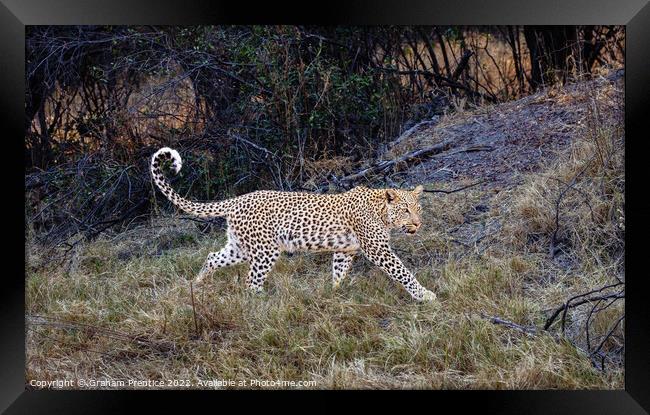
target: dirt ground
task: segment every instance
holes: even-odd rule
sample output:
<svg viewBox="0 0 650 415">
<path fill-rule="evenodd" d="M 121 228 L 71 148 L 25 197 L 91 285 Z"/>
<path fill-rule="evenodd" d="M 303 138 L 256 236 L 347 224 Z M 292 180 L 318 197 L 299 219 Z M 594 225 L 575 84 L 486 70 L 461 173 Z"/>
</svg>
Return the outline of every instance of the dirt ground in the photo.
<svg viewBox="0 0 650 415">
<path fill-rule="evenodd" d="M 621 124 L 623 120 L 623 104 L 624 74 L 622 70 L 587 82 L 570 84 L 565 87 L 546 90 L 512 102 L 489 106 L 443 118 L 436 123 L 427 123 L 391 148 L 381 158 L 388 159 L 415 149 L 426 147 L 450 139 L 454 142 L 453 148 L 398 174 L 394 181 L 400 182 L 401 175 L 406 184 L 441 182 L 452 184 L 463 179 L 487 180 L 491 186 L 508 186 L 517 184 L 516 177 L 522 173 L 539 170 L 551 161 L 582 133 L 592 102 L 589 98 L 589 93 L 594 91 L 603 124 Z"/>
</svg>

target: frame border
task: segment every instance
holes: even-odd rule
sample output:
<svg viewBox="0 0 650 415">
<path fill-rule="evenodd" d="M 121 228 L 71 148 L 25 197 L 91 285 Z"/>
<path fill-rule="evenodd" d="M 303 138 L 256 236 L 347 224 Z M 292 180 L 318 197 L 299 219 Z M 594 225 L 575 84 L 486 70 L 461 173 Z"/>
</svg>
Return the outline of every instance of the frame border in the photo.
<svg viewBox="0 0 650 415">
<path fill-rule="evenodd" d="M 436 407 L 443 401 L 458 409 L 476 401 L 482 411 L 505 413 L 612 413 L 643 414 L 650 409 L 650 359 L 647 352 L 650 343 L 648 311 L 642 288 L 642 238 L 649 232 L 650 204 L 639 197 L 639 190 L 647 186 L 642 144 L 647 141 L 646 119 L 650 105 L 650 72 L 646 64 L 650 61 L 650 5 L 647 0 L 567 0 L 562 2 L 500 1 L 465 0 L 451 4 L 441 1 L 415 0 L 406 5 L 397 1 L 385 0 L 378 1 L 362 0 L 352 4 L 339 0 L 327 3 L 318 13 L 309 13 L 295 5 L 272 2 L 256 5 L 218 1 L 185 0 L 182 5 L 172 0 L 115 1 L 111 2 L 72 0 L 0 0 L 0 61 L 1 105 L 5 128 L 7 153 L 19 155 L 23 150 L 25 25 L 60 24 L 166 24 L 183 25 L 206 24 L 323 24 L 327 25 L 436 24 L 583 24 L 604 23 L 626 25 L 625 99 L 626 159 L 626 207 L 627 227 L 625 261 L 627 274 L 631 275 L 626 297 L 626 312 L 631 318 L 625 323 L 626 341 L 625 391 L 431 391 Z M 66 411 L 66 413 L 84 413 L 88 411 L 112 412 L 130 407 L 134 397 L 145 396 L 133 391 L 27 391 L 25 383 L 24 261 L 22 268 L 11 251 L 5 251 L 10 265 L 0 296 L 0 331 L 3 340 L 0 344 L 0 411 L 8 409 L 7 413 Z M 11 155 L 3 160 L 17 164 L 4 166 L 10 178 L 6 185 L 15 200 L 23 200 L 23 207 L 16 203 L 5 206 L 9 217 L 24 216 L 24 166 L 20 157 Z M 148 409 L 170 403 L 169 395 L 179 397 L 178 392 L 170 391 L 165 397 L 148 403 Z M 232 391 L 228 398 L 238 397 L 243 404 L 251 403 L 247 392 Z M 24 241 L 24 223 L 14 220 L 14 234 Z M 371 399 L 352 399 L 367 408 L 368 401 L 381 402 L 376 392 Z M 272 394 L 264 391 L 264 398 L 288 397 L 287 391 Z M 193 391 L 193 396 L 208 397 L 207 393 Z M 20 251 L 19 245 L 14 243 L 11 250 Z M 630 136 L 635 143 L 631 152 Z M 637 186 L 636 195 L 629 191 Z M 638 238 L 640 244 L 630 243 Z"/>
</svg>

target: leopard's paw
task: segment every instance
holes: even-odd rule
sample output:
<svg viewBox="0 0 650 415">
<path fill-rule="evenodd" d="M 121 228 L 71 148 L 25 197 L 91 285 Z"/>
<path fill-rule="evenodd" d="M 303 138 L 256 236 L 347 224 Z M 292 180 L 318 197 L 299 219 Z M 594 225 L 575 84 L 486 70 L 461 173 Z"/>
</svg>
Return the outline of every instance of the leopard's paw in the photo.
<svg viewBox="0 0 650 415">
<path fill-rule="evenodd" d="M 425 291 L 422 297 L 422 301 L 425 302 L 432 302 L 436 300 L 437 299 L 436 294 L 429 290 L 425 290 Z"/>
</svg>

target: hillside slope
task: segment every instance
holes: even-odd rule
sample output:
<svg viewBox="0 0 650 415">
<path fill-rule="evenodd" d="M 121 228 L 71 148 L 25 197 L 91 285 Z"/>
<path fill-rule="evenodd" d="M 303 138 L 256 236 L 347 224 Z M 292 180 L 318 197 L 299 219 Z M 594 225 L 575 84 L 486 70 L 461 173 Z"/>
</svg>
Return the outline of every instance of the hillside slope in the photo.
<svg viewBox="0 0 650 415">
<path fill-rule="evenodd" d="M 541 169 L 585 133 L 591 118 L 597 117 L 600 126 L 620 126 L 623 121 L 623 107 L 624 71 L 616 71 L 607 76 L 580 83 L 570 84 L 563 88 L 548 89 L 512 102 L 483 107 L 473 111 L 456 113 L 433 122 L 427 120 L 409 134 L 398 139 L 381 158 L 386 160 L 416 149 L 424 148 L 448 140 L 453 142 L 453 146 L 446 151 L 408 170 L 408 183 L 426 183 L 463 178 L 475 178 L 486 179 L 502 185 L 507 185 L 515 175 Z"/>
</svg>

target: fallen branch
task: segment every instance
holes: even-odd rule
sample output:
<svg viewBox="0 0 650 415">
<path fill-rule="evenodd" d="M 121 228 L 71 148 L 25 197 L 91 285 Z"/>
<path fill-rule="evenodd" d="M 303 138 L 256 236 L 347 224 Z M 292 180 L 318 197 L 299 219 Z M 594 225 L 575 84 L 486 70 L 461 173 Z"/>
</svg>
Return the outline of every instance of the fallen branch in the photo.
<svg viewBox="0 0 650 415">
<path fill-rule="evenodd" d="M 598 345 L 595 349 L 591 350 L 591 343 L 590 322 L 595 314 L 608 308 L 620 299 L 625 298 L 624 290 L 624 282 L 618 280 L 618 282 L 571 297 L 561 306 L 556 308 L 552 315 L 548 318 L 543 328 L 544 331 L 548 331 L 551 326 L 558 318 L 561 314 L 561 334 L 562 338 L 566 338 L 566 322 L 568 310 L 588 303 L 593 305 L 587 315 L 584 327 L 586 339 L 586 352 L 595 368 L 600 366 L 600 370 L 605 371 L 605 362 L 608 358 L 613 359 L 611 352 L 603 353 L 603 348 L 608 339 L 615 337 L 614 333 L 616 329 L 625 318 L 624 314 L 616 320 L 606 334 L 602 336 L 597 336 L 600 340 Z M 605 290 L 621 286 L 623 287 L 618 291 L 605 294 L 600 294 Z M 622 351 L 624 346 L 622 346 L 612 353 L 616 355 Z M 574 346 L 580 349 L 575 340 L 569 339 Z M 596 360 L 600 360 L 599 364 Z"/>
<path fill-rule="evenodd" d="M 548 330 L 561 312 L 562 314 L 562 331 L 564 334 L 566 316 L 568 309 L 576 307 L 584 304 L 612 298 L 624 298 L 624 294 L 622 291 L 606 295 L 596 296 L 587 298 L 574 303 L 573 301 L 579 298 L 586 297 L 592 294 L 598 293 L 610 288 L 616 287 L 625 284 L 621 282 L 617 282 L 617 283 L 605 286 L 598 289 L 569 298 L 564 304 L 556 309 L 546 322 L 543 329 Z"/>
<path fill-rule="evenodd" d="M 143 346 L 149 347 L 155 351 L 163 353 L 169 353 L 176 350 L 176 345 L 170 342 L 147 339 L 142 336 L 124 333 L 98 326 L 37 315 L 25 315 L 25 322 L 30 326 L 45 326 L 63 329 L 68 329 L 84 331 L 91 333 L 95 335 L 101 335 L 116 340 L 126 341 Z"/>
<path fill-rule="evenodd" d="M 448 155 L 459 154 L 459 153 L 468 152 L 488 151 L 492 151 L 495 149 L 493 146 L 487 145 L 474 145 L 476 146 L 471 146 L 455 151 L 448 153 Z"/>
<path fill-rule="evenodd" d="M 452 190 L 432 189 L 426 189 L 422 190 L 425 192 L 434 193 L 442 193 L 449 194 L 461 191 L 478 185 L 486 182 L 489 180 L 481 180 L 483 181 L 476 182 L 466 186 Z"/>
<path fill-rule="evenodd" d="M 118 358 L 118 356 L 121 351 L 115 354 L 101 351 L 95 349 L 87 348 L 80 347 L 79 345 L 75 345 L 69 342 L 66 342 L 51 336 L 45 334 L 40 332 L 33 327 L 27 327 L 26 330 L 30 332 L 39 337 L 44 338 L 59 344 L 66 347 L 75 350 L 79 350 L 86 353 L 94 353 L 102 355 L 113 359 Z"/>
<path fill-rule="evenodd" d="M 533 326 L 524 326 L 520 325 L 508 320 L 506 320 L 496 316 L 491 316 L 481 313 L 481 316 L 496 325 L 502 325 L 515 330 L 519 331 L 528 335 L 533 335 L 538 334 L 538 329 Z"/>
<path fill-rule="evenodd" d="M 449 148 L 454 141 L 450 139 L 424 149 L 413 151 L 393 160 L 383 161 L 378 162 L 373 165 L 358 172 L 339 179 L 339 182 L 346 183 L 352 183 L 371 174 L 375 174 L 386 170 L 400 163 L 410 163 L 421 158 L 428 157 L 441 153 Z"/>
<path fill-rule="evenodd" d="M 371 166 L 361 170 L 356 173 L 340 178 L 333 177 L 334 182 L 338 185 L 350 185 L 357 181 L 370 175 L 385 172 L 400 163 L 410 164 L 423 158 L 430 158 L 444 153 L 449 155 L 465 152 L 488 151 L 494 150 L 494 146 L 484 145 L 478 145 L 466 147 L 450 153 L 445 153 L 452 145 L 453 140 L 449 139 L 427 148 L 416 150 L 405 154 L 395 159 L 376 162 Z M 420 123 L 405 132 L 402 137 L 410 135 L 414 129 L 423 124 Z M 424 190 L 428 192 L 439 192 L 436 190 Z M 444 193 L 452 193 L 453 191 L 449 192 L 443 191 L 438 191 Z"/>
</svg>

